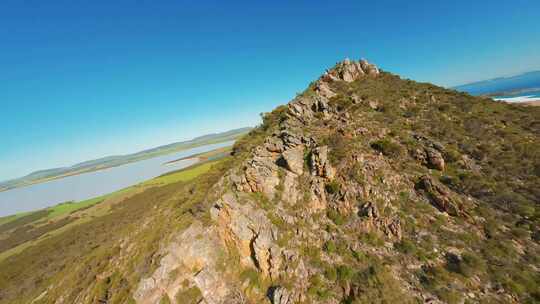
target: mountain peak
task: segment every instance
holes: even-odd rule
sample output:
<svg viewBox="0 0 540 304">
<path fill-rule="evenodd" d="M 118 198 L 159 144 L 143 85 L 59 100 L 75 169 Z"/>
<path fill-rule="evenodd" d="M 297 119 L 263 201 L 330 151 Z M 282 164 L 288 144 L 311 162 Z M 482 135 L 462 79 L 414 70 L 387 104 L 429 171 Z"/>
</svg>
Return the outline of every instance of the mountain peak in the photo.
<svg viewBox="0 0 540 304">
<path fill-rule="evenodd" d="M 378 76 L 380 72 L 377 66 L 368 62 L 367 60 L 363 59 L 356 61 L 352 61 L 348 58 L 343 59 L 345 60 L 339 62 L 333 67 L 325 72 L 317 81 L 315 90 L 322 96 L 329 98 L 337 94 L 330 89 L 330 83 L 337 81 L 344 81 L 349 83 L 366 76 L 374 77 Z"/>
<path fill-rule="evenodd" d="M 329 70 L 327 70 L 323 76 L 323 78 L 328 78 L 334 80 L 342 80 L 347 82 L 351 82 L 361 77 L 366 75 L 375 76 L 379 74 L 379 70 L 377 66 L 368 62 L 367 60 L 363 59 L 357 61 L 346 58 L 344 60 L 337 63 L 334 67 Z"/>
</svg>

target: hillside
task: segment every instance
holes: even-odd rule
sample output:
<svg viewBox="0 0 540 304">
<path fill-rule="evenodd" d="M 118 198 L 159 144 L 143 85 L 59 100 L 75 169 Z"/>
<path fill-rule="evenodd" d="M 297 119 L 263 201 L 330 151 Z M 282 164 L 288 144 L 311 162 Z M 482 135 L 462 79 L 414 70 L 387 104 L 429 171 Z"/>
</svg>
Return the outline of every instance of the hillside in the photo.
<svg viewBox="0 0 540 304">
<path fill-rule="evenodd" d="M 224 132 L 204 135 L 187 141 L 178 142 L 149 149 L 138 152 L 132 154 L 109 156 L 76 164 L 70 167 L 56 168 L 37 171 L 20 178 L 0 182 L 0 191 L 12 189 L 63 177 L 90 172 L 123 165 L 129 163 L 151 158 L 205 145 L 233 140 L 247 133 L 252 128 L 241 128 Z"/>
<path fill-rule="evenodd" d="M 516 106 L 401 78 L 364 61 L 345 60 L 329 70 L 289 103 L 265 114 L 262 124 L 237 141 L 231 154 L 217 162 L 206 172 L 193 179 L 155 185 L 114 204 L 107 213 L 72 226 L 0 262 L 0 303 L 259 303 L 287 304 L 298 303 L 537 303 L 540 299 L 540 211 L 540 108 Z"/>
</svg>

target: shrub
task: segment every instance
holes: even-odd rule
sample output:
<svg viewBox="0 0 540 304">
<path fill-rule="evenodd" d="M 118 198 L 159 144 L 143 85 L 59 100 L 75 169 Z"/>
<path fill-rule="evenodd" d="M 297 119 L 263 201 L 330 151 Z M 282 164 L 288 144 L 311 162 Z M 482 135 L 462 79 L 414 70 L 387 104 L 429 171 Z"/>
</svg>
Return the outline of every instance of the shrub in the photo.
<svg viewBox="0 0 540 304">
<path fill-rule="evenodd" d="M 337 272 L 335 268 L 331 267 L 327 267 L 324 272 L 324 275 L 328 280 L 333 282 L 337 280 Z"/>
<path fill-rule="evenodd" d="M 194 304 L 199 303 L 202 299 L 202 293 L 196 285 L 185 290 L 178 292 L 175 297 L 175 302 L 178 304 L 182 303 L 183 304 Z"/>
<path fill-rule="evenodd" d="M 333 253 L 336 252 L 336 246 L 334 242 L 330 240 L 331 241 L 327 241 L 324 245 L 324 251 L 329 253 Z"/>
<path fill-rule="evenodd" d="M 403 240 L 399 242 L 394 245 L 396 249 L 402 253 L 411 255 L 416 253 L 417 249 L 416 245 L 412 242 L 406 239 L 403 239 Z"/>
<path fill-rule="evenodd" d="M 333 180 L 325 185 L 325 190 L 330 194 L 335 194 L 339 192 L 340 190 L 340 185 L 337 181 Z"/>
<path fill-rule="evenodd" d="M 367 232 L 369 233 L 364 233 L 360 235 L 359 240 L 365 243 L 366 244 L 377 247 L 380 247 L 384 245 L 384 240 L 380 238 L 378 234 L 375 232 Z"/>
<path fill-rule="evenodd" d="M 345 265 L 341 265 L 337 267 L 336 271 L 338 280 L 344 282 L 344 281 L 348 281 L 353 277 L 354 273 L 352 269 Z"/>
<path fill-rule="evenodd" d="M 332 220 L 335 224 L 339 226 L 344 224 L 346 220 L 346 218 L 339 213 L 340 212 L 334 209 L 329 209 L 327 213 L 327 217 Z"/>
<path fill-rule="evenodd" d="M 485 270 L 486 268 L 484 260 L 483 260 L 473 253 L 465 252 L 459 257 L 452 254 L 447 254 L 447 269 L 453 272 L 458 273 L 466 277 L 471 277 Z"/>
<path fill-rule="evenodd" d="M 250 268 L 245 270 L 240 274 L 240 278 L 243 282 L 248 281 L 250 287 L 260 289 L 261 287 L 261 283 L 259 273 L 254 269 Z"/>
<path fill-rule="evenodd" d="M 394 142 L 387 139 L 383 139 L 373 142 L 371 145 L 372 148 L 382 153 L 383 155 L 391 157 L 398 157 L 402 155 L 404 151 L 402 147 L 397 143 Z"/>
</svg>

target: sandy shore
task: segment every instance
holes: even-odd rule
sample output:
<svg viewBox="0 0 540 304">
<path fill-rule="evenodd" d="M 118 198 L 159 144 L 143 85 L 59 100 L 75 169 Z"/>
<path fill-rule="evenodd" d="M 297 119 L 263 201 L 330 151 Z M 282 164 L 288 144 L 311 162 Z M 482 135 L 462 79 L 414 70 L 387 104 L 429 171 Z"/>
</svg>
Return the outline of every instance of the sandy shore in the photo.
<svg viewBox="0 0 540 304">
<path fill-rule="evenodd" d="M 536 102 L 540 102 L 540 98 L 539 97 L 531 96 L 518 96 L 520 97 L 501 98 L 496 98 L 495 100 L 513 103 Z"/>
</svg>

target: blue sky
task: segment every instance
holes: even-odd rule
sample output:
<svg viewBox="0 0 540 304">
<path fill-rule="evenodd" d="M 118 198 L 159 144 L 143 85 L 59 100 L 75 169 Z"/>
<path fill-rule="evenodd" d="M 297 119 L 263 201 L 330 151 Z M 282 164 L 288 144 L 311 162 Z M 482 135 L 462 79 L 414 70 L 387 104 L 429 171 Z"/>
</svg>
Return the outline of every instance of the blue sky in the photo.
<svg viewBox="0 0 540 304">
<path fill-rule="evenodd" d="M 448 86 L 536 69 L 540 69 L 540 0 L 443 1 L 358 1 L 21 1 L 3 0 L 0 8 L 0 180 L 20 176 L 35 170 L 67 165 L 102 156 L 127 153 L 208 133 L 257 124 L 260 113 L 286 102 L 337 61 L 346 57 L 355 58 L 364 57 L 385 69 L 409 78 Z"/>
</svg>

